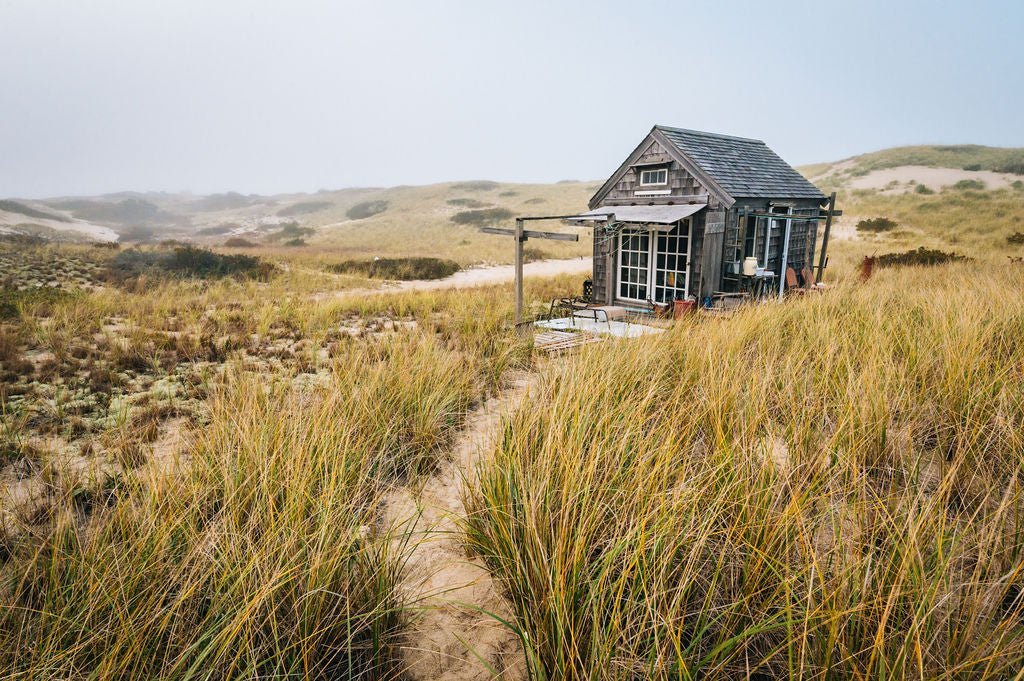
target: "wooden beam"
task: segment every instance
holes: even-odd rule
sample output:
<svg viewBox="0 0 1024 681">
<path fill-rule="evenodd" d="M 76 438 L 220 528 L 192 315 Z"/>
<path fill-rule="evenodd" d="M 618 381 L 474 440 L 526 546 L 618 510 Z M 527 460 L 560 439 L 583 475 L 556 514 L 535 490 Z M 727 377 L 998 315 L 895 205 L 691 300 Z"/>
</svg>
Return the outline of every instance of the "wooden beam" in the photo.
<svg viewBox="0 0 1024 681">
<path fill-rule="evenodd" d="M 481 227 L 479 231 L 483 233 L 502 235 L 510 236 L 514 236 L 517 232 L 513 229 L 508 228 L 490 227 Z"/>
<path fill-rule="evenodd" d="M 523 244 L 524 238 L 523 231 L 523 219 L 517 218 L 515 222 L 515 309 L 514 323 L 518 325 L 522 320 L 523 294 Z"/>
<path fill-rule="evenodd" d="M 795 214 L 790 218 L 794 221 L 815 221 L 828 218 L 829 214 L 827 211 L 812 215 L 803 215 Z M 762 217 L 778 219 L 780 215 L 784 215 L 786 214 L 761 212 L 754 212 L 750 214 L 758 218 Z M 837 217 L 842 215 L 844 211 L 838 210 L 831 212 L 831 215 Z"/>
<path fill-rule="evenodd" d="M 579 238 L 578 234 L 571 234 L 555 232 L 545 232 L 530 230 L 522 230 L 522 240 L 525 241 L 531 238 L 535 238 L 551 240 L 567 241 L 578 242 Z M 516 230 L 506 228 L 490 227 L 483 227 L 479 230 L 484 233 L 510 236 L 514 236 L 517 234 Z"/>
<path fill-rule="evenodd" d="M 564 219 L 578 216 L 574 215 L 559 215 L 557 216 L 534 216 L 516 217 L 515 222 L 515 229 L 495 227 L 481 227 L 479 231 L 483 233 L 514 237 L 515 243 L 515 258 L 514 263 L 515 285 L 515 324 L 519 325 L 522 320 L 523 296 L 523 243 L 532 237 L 542 239 L 566 241 L 579 241 L 579 235 L 556 232 L 543 232 L 523 229 L 525 221 Z"/>
<path fill-rule="evenodd" d="M 833 216 L 842 213 L 834 210 L 836 197 L 836 192 L 832 192 L 829 199 L 828 209 L 819 259 L 817 282 L 821 282 L 823 278 L 823 273 L 827 260 L 827 249 Z"/>
</svg>

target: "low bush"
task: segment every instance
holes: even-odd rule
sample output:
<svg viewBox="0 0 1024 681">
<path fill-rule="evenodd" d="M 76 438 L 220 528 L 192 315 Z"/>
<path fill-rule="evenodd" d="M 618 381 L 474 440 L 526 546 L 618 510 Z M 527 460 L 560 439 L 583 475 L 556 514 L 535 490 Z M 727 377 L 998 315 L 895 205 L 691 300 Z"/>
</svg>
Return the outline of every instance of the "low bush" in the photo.
<svg viewBox="0 0 1024 681">
<path fill-rule="evenodd" d="M 74 294 L 61 289 L 50 287 L 42 287 L 19 290 L 8 287 L 0 286 L 0 320 L 20 318 L 22 308 L 26 306 L 32 306 L 34 314 L 38 316 L 48 316 L 53 304 L 66 299 Z"/>
<path fill-rule="evenodd" d="M 957 182 L 953 185 L 953 189 L 958 190 L 984 190 L 986 185 L 983 181 L 977 180 L 964 179 Z"/>
<path fill-rule="evenodd" d="M 974 163 L 963 166 L 963 170 L 968 171 L 979 171 L 982 169 L 982 165 L 979 163 Z"/>
<path fill-rule="evenodd" d="M 488 204 L 479 200 L 470 198 L 454 198 L 447 201 L 449 205 L 475 209 L 486 207 Z"/>
<path fill-rule="evenodd" d="M 925 195 L 930 195 L 936 192 L 925 185 L 919 183 L 915 188 L 915 193 Z"/>
<path fill-rule="evenodd" d="M 1008 173 L 1020 175 L 1024 175 L 1024 161 L 1010 161 L 995 168 L 996 172 Z"/>
<path fill-rule="evenodd" d="M 456 214 L 452 217 L 452 221 L 458 224 L 480 226 L 492 223 L 499 223 L 514 217 L 515 214 L 510 210 L 506 208 L 489 208 L 484 209 L 464 211 Z"/>
<path fill-rule="evenodd" d="M 457 191 L 490 191 L 495 189 L 499 186 L 498 182 L 482 180 L 480 181 L 470 181 L 453 184 L 451 188 Z"/>
<path fill-rule="evenodd" d="M 296 222 L 283 223 L 278 230 L 269 234 L 265 238 L 267 242 L 289 241 L 303 238 L 314 234 L 315 230 L 310 227 L 302 227 Z"/>
<path fill-rule="evenodd" d="M 223 245 L 226 247 L 235 248 L 250 248 L 258 246 L 253 242 L 241 237 L 231 237 L 225 241 Z"/>
<path fill-rule="evenodd" d="M 389 202 L 385 200 L 375 200 L 358 203 L 354 205 L 346 211 L 346 216 L 350 219 L 365 219 L 377 215 L 386 211 L 389 206 Z"/>
<path fill-rule="evenodd" d="M 1024 244 L 1024 232 L 1018 232 L 1015 232 L 1007 237 L 1007 241 L 1009 244 L 1016 245 Z"/>
<path fill-rule="evenodd" d="M 461 267 L 454 261 L 430 257 L 409 257 L 407 258 L 380 258 L 373 260 L 350 260 L 331 264 L 327 266 L 328 271 L 343 274 L 356 274 L 375 279 L 400 280 L 428 280 L 441 279 L 457 272 Z"/>
<path fill-rule="evenodd" d="M 932 266 L 961 261 L 967 261 L 971 258 L 952 252 L 947 252 L 935 249 L 929 249 L 925 247 L 898 253 L 890 253 L 872 257 L 873 267 L 920 266 Z"/>
<path fill-rule="evenodd" d="M 142 276 L 165 276 L 189 278 L 221 278 L 230 276 L 263 280 L 268 280 L 275 268 L 272 264 L 253 256 L 237 254 L 223 254 L 191 246 L 181 246 L 170 251 L 129 249 L 121 252 L 111 260 L 107 267 L 107 279 L 116 284 L 122 284 Z"/>
<path fill-rule="evenodd" d="M 240 227 L 237 223 L 224 223 L 199 229 L 194 233 L 198 236 L 220 236 Z"/>
<path fill-rule="evenodd" d="M 856 226 L 857 232 L 879 233 L 891 231 L 898 226 L 897 222 L 886 217 L 879 217 L 859 221 Z"/>
<path fill-rule="evenodd" d="M 333 207 L 333 203 L 326 201 L 307 201 L 290 205 L 278 210 L 277 215 L 283 217 L 290 217 L 309 214 L 317 212 Z"/>
</svg>

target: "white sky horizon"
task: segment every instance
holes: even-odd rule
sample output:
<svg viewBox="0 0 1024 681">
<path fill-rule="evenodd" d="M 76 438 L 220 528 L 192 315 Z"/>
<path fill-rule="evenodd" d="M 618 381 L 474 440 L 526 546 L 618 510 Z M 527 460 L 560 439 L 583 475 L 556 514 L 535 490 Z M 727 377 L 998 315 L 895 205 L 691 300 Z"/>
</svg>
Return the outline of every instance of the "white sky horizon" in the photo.
<svg viewBox="0 0 1024 681">
<path fill-rule="evenodd" d="M 879 149 L 914 144 L 975 144 L 1024 147 L 1019 111 L 1024 110 L 1024 44 L 1016 35 L 1024 24 L 1024 3 L 994 0 L 973 3 L 781 0 L 775 3 L 642 1 L 627 6 L 609 2 L 329 2 L 97 0 L 82 4 L 55 0 L 0 0 L 0 197 L 35 198 L 137 191 L 277 194 L 485 179 L 507 182 L 591 181 L 606 178 L 655 123 L 762 139 L 792 165 L 832 161 Z"/>
</svg>

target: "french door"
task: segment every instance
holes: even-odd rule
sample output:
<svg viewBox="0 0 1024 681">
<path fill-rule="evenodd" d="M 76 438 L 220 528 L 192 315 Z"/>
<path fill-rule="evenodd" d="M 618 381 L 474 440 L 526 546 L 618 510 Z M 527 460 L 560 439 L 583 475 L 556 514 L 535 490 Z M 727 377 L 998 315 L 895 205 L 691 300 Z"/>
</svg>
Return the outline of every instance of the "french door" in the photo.
<svg viewBox="0 0 1024 681">
<path fill-rule="evenodd" d="M 650 300 L 664 304 L 688 296 L 689 270 L 689 246 L 691 238 L 690 220 L 678 222 L 670 232 L 659 232 L 643 229 L 623 228 L 619 235 L 617 278 L 617 298 L 641 302 Z"/>
</svg>

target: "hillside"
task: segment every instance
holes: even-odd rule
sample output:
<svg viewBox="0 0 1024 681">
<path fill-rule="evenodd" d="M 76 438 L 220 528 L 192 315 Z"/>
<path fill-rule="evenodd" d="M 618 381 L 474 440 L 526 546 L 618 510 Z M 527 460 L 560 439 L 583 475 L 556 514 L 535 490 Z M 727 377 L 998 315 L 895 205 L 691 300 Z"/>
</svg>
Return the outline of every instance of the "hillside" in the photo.
<svg viewBox="0 0 1024 681">
<path fill-rule="evenodd" d="M 511 248 L 504 238 L 479 233 L 482 225 L 510 225 L 514 215 L 562 214 L 582 211 L 599 182 L 561 182 L 553 184 L 515 184 L 486 181 L 462 181 L 420 186 L 326 190 L 310 194 L 255 195 L 231 192 L 211 195 L 124 192 L 93 197 L 61 197 L 31 201 L 14 198 L 0 202 L 0 232 L 19 232 L 65 241 L 100 239 L 144 243 L 169 239 L 186 240 L 209 246 L 264 246 L 289 249 L 309 249 L 349 258 L 432 256 L 453 259 L 461 265 L 510 262 Z M 1024 255 L 1018 234 L 1024 231 L 1024 149 L 959 145 L 898 147 L 799 169 L 824 191 L 836 191 L 844 216 L 835 224 L 834 237 L 850 247 L 837 250 L 856 257 L 882 249 L 924 246 L 969 252 Z M 580 243 L 529 242 L 530 259 L 571 257 L 589 254 L 589 235 L 582 231 Z M 879 217 L 891 219 L 896 226 L 879 233 L 857 231 L 859 221 Z"/>
<path fill-rule="evenodd" d="M 825 192 L 836 191 L 838 206 L 846 212 L 836 225 L 836 237 L 849 243 L 847 250 L 855 254 L 865 254 L 888 248 L 894 249 L 921 246 L 955 249 L 975 255 L 1024 256 L 1024 249 L 1015 234 L 1024 233 L 1024 149 L 987 147 L 978 145 L 955 145 L 951 146 L 907 146 L 868 153 L 832 163 L 813 164 L 798 169 Z M 896 223 L 892 228 L 878 233 L 856 229 L 860 220 L 886 217 Z"/>
<path fill-rule="evenodd" d="M 204 195 L 130 192 L 89 197 L 60 197 L 35 201 L 11 200 L 0 203 L 0 231 L 32 234 L 62 241 L 98 239 L 145 243 L 171 239 L 187 240 L 210 246 L 222 245 L 234 237 L 234 243 L 290 247 L 307 246 L 353 257 L 428 255 L 451 258 L 463 264 L 510 261 L 511 248 L 499 237 L 479 233 L 480 225 L 510 225 L 514 215 L 564 214 L 583 210 L 596 187 L 594 182 L 562 182 L 554 184 L 515 184 L 486 181 L 464 181 L 422 186 L 400 186 L 389 188 L 354 188 L 308 194 L 250 195 L 231 193 Z M 532 258 L 577 256 L 590 252 L 583 239 L 580 243 L 550 242 L 530 245 Z"/>
</svg>

